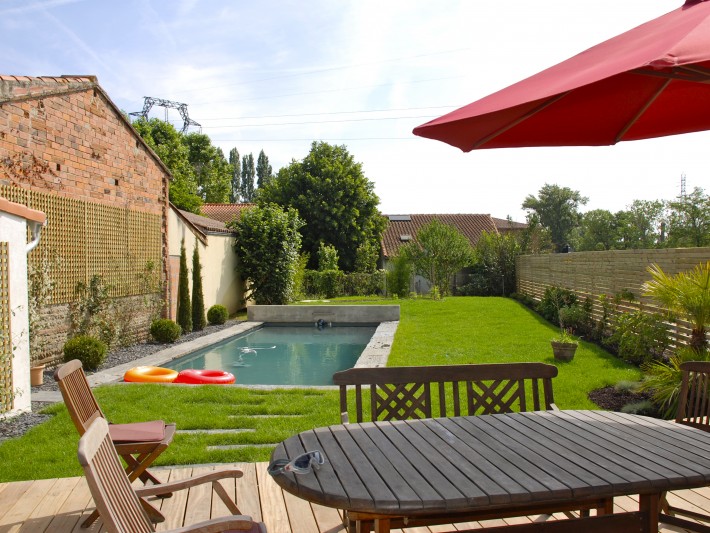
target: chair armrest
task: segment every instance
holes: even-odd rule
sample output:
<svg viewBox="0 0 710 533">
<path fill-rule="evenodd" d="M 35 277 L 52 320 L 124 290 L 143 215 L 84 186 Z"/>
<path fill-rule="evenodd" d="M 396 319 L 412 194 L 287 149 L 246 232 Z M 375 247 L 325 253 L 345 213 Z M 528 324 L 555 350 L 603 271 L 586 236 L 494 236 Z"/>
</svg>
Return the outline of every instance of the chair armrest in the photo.
<svg viewBox="0 0 710 533">
<path fill-rule="evenodd" d="M 193 486 L 206 483 L 211 483 L 221 479 L 234 478 L 239 478 L 243 476 L 243 471 L 236 469 L 226 469 L 195 476 L 184 480 L 178 480 L 160 484 L 141 487 L 135 489 L 136 494 L 141 497 L 157 495 L 193 487 Z"/>
<path fill-rule="evenodd" d="M 262 528 L 260 523 L 253 522 L 251 517 L 242 515 L 234 516 L 224 517 L 201 522 L 193 525 L 170 530 L 173 533 L 187 533 L 191 532 L 208 533 L 218 533 L 231 530 L 244 531 L 256 533 L 261 532 L 266 533 L 266 529 Z"/>
</svg>

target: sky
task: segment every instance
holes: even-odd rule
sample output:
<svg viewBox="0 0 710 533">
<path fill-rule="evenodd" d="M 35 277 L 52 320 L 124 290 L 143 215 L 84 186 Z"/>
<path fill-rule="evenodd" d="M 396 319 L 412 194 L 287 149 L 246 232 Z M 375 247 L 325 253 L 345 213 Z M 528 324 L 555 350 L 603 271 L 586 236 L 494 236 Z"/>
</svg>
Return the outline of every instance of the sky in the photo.
<svg viewBox="0 0 710 533">
<path fill-rule="evenodd" d="M 465 152 L 443 143 L 413 136 L 412 128 L 503 88 L 616 35 L 681 6 L 683 0 L 505 0 L 309 0 L 287 1 L 263 0 L 0 0 L 0 73 L 11 75 L 93 75 L 117 106 L 128 113 L 142 110 L 145 96 L 188 104 L 189 115 L 226 155 L 235 146 L 242 155 L 264 150 L 275 170 L 304 158 L 315 140 L 346 146 L 373 185 L 384 214 L 431 213 L 488 213 L 495 217 L 524 221 L 523 200 L 548 183 L 577 190 L 590 201 L 582 209 L 622 210 L 634 200 L 674 199 L 680 192 L 681 176 L 685 175 L 687 191 L 697 186 L 710 190 L 709 132 L 622 143 L 612 147 L 572 147 L 500 149 Z M 150 114 L 183 127 L 177 110 L 154 107 Z"/>
</svg>

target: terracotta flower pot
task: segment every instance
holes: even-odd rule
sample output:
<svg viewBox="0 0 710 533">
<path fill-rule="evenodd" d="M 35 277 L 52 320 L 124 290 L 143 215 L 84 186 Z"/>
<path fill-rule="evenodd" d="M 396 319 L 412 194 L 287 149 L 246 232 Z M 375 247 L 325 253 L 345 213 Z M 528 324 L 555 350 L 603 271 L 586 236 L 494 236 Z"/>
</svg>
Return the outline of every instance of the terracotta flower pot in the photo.
<svg viewBox="0 0 710 533">
<path fill-rule="evenodd" d="M 568 362 L 572 360 L 576 351 L 577 347 L 577 343 L 567 343 L 563 342 L 551 341 L 554 356 L 556 360 Z"/>
<path fill-rule="evenodd" d="M 38 386 L 43 384 L 44 372 L 46 365 L 43 364 L 41 365 L 34 366 L 30 368 L 30 372 L 31 386 Z"/>
</svg>

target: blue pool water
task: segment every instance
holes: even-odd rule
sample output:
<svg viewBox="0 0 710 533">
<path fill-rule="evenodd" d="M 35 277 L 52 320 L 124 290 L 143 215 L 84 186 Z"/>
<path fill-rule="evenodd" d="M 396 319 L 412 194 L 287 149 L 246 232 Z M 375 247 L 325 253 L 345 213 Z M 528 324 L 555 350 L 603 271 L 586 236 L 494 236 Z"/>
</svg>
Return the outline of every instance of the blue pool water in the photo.
<svg viewBox="0 0 710 533">
<path fill-rule="evenodd" d="M 237 384 L 300 385 L 332 385 L 332 376 L 335 372 L 353 367 L 375 331 L 377 326 L 338 326 L 319 329 L 312 325 L 308 327 L 300 326 L 268 326 L 224 341 L 170 362 L 164 366 L 177 370 L 189 369 L 216 369 L 234 373 Z"/>
</svg>

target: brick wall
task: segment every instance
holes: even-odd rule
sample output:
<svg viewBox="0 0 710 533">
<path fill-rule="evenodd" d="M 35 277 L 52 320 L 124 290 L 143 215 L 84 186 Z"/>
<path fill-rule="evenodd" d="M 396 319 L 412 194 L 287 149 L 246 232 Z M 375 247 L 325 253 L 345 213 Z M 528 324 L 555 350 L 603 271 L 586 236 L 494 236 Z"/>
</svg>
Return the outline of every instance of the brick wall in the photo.
<svg viewBox="0 0 710 533">
<path fill-rule="evenodd" d="M 167 199 L 169 172 L 159 159 L 143 142 L 93 77 L 17 77 L 0 75 L 0 185 L 19 187 L 48 192 L 56 196 L 78 199 L 161 216 L 162 268 L 163 280 L 168 278 L 167 247 Z M 59 338 L 67 332 L 60 324 L 66 324 L 66 309 L 61 305 L 53 305 L 50 310 L 55 317 L 48 320 L 54 346 L 59 344 Z M 61 225 L 64 221 L 48 219 L 48 225 Z M 42 243 L 32 254 L 43 254 Z M 59 357 L 55 350 L 53 357 Z"/>
</svg>

